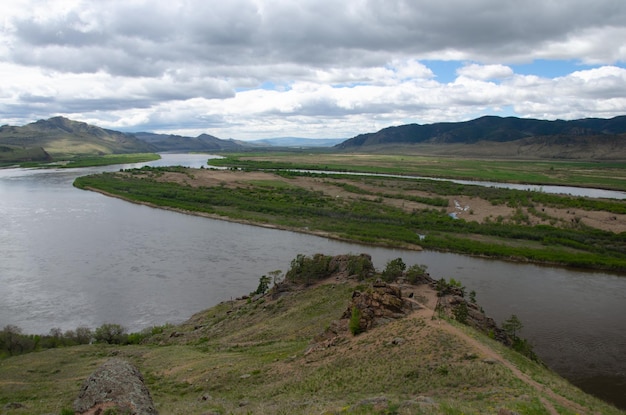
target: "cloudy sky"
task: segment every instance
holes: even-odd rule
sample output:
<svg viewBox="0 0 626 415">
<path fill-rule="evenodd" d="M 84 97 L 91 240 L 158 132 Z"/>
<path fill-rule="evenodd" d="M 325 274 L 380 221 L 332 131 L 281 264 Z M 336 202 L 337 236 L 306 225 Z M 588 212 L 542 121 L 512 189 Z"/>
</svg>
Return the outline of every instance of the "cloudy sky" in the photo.
<svg viewBox="0 0 626 415">
<path fill-rule="evenodd" d="M 205 132 L 221 138 L 248 139 L 287 136 L 322 138 L 345 138 L 393 125 L 468 120 L 483 115 L 510 115 L 543 119 L 606 118 L 626 114 L 626 1 L 622 0 L 240 0 L 109 0 L 105 1 L 3 0 L 0 15 L 0 124 L 20 125 L 58 115 L 117 130 L 168 132 L 194 136 Z"/>
</svg>

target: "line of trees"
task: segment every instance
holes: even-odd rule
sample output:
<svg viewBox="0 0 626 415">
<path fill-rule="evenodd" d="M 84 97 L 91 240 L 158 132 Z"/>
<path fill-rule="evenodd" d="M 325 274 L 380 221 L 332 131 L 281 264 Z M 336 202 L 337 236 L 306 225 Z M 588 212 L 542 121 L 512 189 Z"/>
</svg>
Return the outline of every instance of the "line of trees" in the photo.
<svg viewBox="0 0 626 415">
<path fill-rule="evenodd" d="M 157 326 L 135 333 L 128 333 L 127 329 L 119 324 L 106 323 L 93 330 L 82 325 L 73 330 L 68 330 L 64 332 L 59 328 L 52 328 L 48 334 L 39 335 L 25 334 L 20 327 L 13 325 L 6 325 L 0 332 L 0 358 L 28 353 L 41 350 L 95 343 L 112 344 L 138 344 L 151 335 L 162 333 L 166 326 Z"/>
</svg>

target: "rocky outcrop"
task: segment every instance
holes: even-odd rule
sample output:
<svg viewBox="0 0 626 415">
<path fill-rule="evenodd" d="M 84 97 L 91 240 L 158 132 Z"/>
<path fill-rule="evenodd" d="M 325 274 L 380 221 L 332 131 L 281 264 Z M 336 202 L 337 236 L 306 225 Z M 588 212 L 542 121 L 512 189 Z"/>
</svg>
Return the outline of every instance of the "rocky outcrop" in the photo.
<svg viewBox="0 0 626 415">
<path fill-rule="evenodd" d="M 400 287 L 390 285 L 380 281 L 376 281 L 369 290 L 362 291 L 353 291 L 352 300 L 341 319 L 350 319 L 353 314 L 353 309 L 357 309 L 360 316 L 359 326 L 361 331 L 365 331 L 391 320 L 405 317 L 411 311 L 419 308 L 419 305 L 415 302 L 403 297 Z"/>
<path fill-rule="evenodd" d="M 95 371 L 83 384 L 78 397 L 74 403 L 74 409 L 78 415 L 97 415 L 102 414 L 109 410 L 116 413 L 134 415 L 154 415 L 159 414 L 155 408 L 149 391 L 145 385 L 143 377 L 137 368 L 123 360 L 115 358 L 106 362 Z"/>
<path fill-rule="evenodd" d="M 332 277 L 339 278 L 350 278 L 354 277 L 358 279 L 365 279 L 374 275 L 375 269 L 370 255 L 363 253 L 359 255 L 338 255 L 332 257 L 329 263 L 329 270 L 332 270 Z"/>
<path fill-rule="evenodd" d="M 487 316 L 479 305 L 466 299 L 460 290 L 455 290 L 451 293 L 446 295 L 440 296 L 437 306 L 438 311 L 446 315 L 478 330 L 486 334 L 507 346 L 511 346 L 512 341 L 503 329 L 498 327 L 495 321 L 491 318 Z"/>
<path fill-rule="evenodd" d="M 311 257 L 303 255 L 298 255 L 296 259 L 292 261 L 291 268 L 285 275 L 284 280 L 274 285 L 269 292 L 270 298 L 273 300 L 280 298 L 290 292 L 303 289 L 313 284 L 332 279 L 339 281 L 350 279 L 363 280 L 372 277 L 375 273 L 375 269 L 370 255 L 366 254 L 354 255 L 345 255 L 329 256 L 321 254 L 316 254 Z"/>
</svg>

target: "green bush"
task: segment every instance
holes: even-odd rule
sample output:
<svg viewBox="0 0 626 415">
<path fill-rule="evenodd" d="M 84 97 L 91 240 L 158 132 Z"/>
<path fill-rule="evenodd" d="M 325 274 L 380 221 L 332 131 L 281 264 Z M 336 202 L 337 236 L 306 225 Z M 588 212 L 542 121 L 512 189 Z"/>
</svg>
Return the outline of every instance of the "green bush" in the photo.
<svg viewBox="0 0 626 415">
<path fill-rule="evenodd" d="M 415 283 L 421 279 L 423 277 L 427 275 L 427 266 L 425 265 L 414 264 L 408 268 L 405 274 L 405 275 L 407 279 L 410 283 Z"/>
<path fill-rule="evenodd" d="M 291 261 L 291 267 L 287 272 L 285 278 L 290 281 L 297 283 L 308 285 L 328 277 L 332 271 L 329 268 L 330 260 L 333 257 L 321 254 L 315 254 L 312 258 L 302 254 L 298 254 L 296 258 Z"/>
<path fill-rule="evenodd" d="M 363 330 L 360 324 L 361 313 L 359 309 L 355 306 L 353 306 L 349 323 L 349 329 L 352 334 L 356 336 L 357 335 L 363 332 Z"/>
<path fill-rule="evenodd" d="M 403 274 L 406 269 L 406 265 L 402 259 L 403 258 L 397 258 L 387 262 L 385 270 L 384 269 L 381 275 L 383 280 L 388 282 L 392 282 L 403 276 Z"/>
</svg>

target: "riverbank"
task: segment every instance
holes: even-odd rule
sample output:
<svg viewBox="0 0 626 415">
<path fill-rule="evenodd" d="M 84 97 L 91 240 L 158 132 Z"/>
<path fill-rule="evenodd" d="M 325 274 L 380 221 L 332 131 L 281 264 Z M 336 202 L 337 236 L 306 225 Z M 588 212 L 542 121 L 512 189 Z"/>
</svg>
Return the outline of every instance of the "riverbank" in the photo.
<svg viewBox="0 0 626 415">
<path fill-rule="evenodd" d="M 126 200 L 221 219 L 312 234 L 365 244 L 412 249 L 425 248 L 493 258 L 626 272 L 626 243 L 622 236 L 626 229 L 626 201 L 598 201 L 530 192 L 391 178 L 304 174 L 188 169 L 178 167 L 138 170 L 78 178 L 75 186 L 114 194 Z"/>
<path fill-rule="evenodd" d="M 439 296 L 429 284 L 391 284 L 400 289 L 410 309 L 355 336 L 350 333 L 345 315 L 355 291 L 374 292 L 367 266 L 363 266 L 364 275 L 333 271 L 317 275 L 318 281 L 307 288 L 289 286 L 261 295 L 228 301 L 196 314 L 183 324 L 167 327 L 147 339 L 145 344 L 132 346 L 97 344 L 63 348 L 5 359 L 0 366 L 1 401 L 7 414 L 36 413 L 67 413 L 87 376 L 112 356 L 130 361 L 139 368 L 160 412 L 170 414 L 230 413 L 235 414 L 317 413 L 340 414 L 422 413 L 427 414 L 456 413 L 536 413 L 623 414 L 619 410 L 580 391 L 552 372 L 484 335 L 456 321 L 441 317 L 435 310 Z"/>
</svg>

